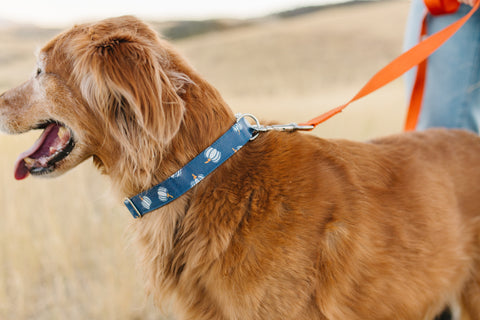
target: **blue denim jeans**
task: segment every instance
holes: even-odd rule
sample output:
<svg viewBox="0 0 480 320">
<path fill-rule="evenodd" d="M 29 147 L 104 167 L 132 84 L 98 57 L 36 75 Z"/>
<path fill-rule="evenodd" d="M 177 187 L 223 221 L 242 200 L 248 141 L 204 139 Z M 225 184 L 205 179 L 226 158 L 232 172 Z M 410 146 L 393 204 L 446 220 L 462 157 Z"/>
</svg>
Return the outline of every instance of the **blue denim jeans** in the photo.
<svg viewBox="0 0 480 320">
<path fill-rule="evenodd" d="M 422 130 L 432 127 L 463 128 L 479 133 L 480 123 L 480 11 L 475 13 L 459 31 L 441 47 L 428 58 L 426 80 L 422 108 L 416 130 Z M 405 42 L 405 49 L 410 48 L 418 42 L 423 15 L 426 9 L 422 0 L 412 0 L 412 2 L 407 24 Z M 437 16 L 428 15 L 427 20 L 427 29 L 429 35 L 442 29 L 466 14 L 472 8 L 466 5 L 461 5 L 458 11 L 453 14 Z M 416 71 L 411 69 L 405 76 L 406 81 L 407 101 L 409 101 Z"/>
</svg>

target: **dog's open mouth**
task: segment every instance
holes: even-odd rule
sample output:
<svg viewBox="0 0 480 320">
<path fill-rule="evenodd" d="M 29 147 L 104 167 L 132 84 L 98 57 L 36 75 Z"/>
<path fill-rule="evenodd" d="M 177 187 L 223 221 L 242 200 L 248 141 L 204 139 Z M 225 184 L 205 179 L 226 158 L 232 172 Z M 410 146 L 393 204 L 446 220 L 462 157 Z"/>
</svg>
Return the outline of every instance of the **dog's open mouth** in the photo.
<svg viewBox="0 0 480 320">
<path fill-rule="evenodd" d="M 66 127 L 58 123 L 55 122 L 51 123 L 47 123 L 38 127 L 40 129 L 44 129 L 43 133 L 30 149 L 20 154 L 15 164 L 15 177 L 18 181 L 25 178 L 30 174 L 39 175 L 49 173 L 55 170 L 57 164 L 70 154 L 75 144 L 70 130 Z"/>
</svg>

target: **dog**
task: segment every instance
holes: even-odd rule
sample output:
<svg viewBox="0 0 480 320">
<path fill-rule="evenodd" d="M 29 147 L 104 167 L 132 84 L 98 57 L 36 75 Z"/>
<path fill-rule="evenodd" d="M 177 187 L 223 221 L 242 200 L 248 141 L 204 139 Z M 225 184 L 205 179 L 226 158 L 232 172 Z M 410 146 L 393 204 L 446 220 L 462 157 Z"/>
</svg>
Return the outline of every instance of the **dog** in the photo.
<svg viewBox="0 0 480 320">
<path fill-rule="evenodd" d="M 400 134 L 363 143 L 343 140 L 328 140 L 297 132 L 261 132 L 214 171 L 176 200 L 134 221 L 134 231 L 148 292 L 159 305 L 170 301 L 179 319 L 431 319 L 452 303 L 461 304 L 463 315 L 473 320 L 480 318 L 480 137 L 464 131 L 435 129 L 430 131 Z M 30 149 L 21 154 L 15 164 L 15 179 L 23 179 L 29 176 L 58 176 L 91 157 L 101 172 L 108 176 L 119 196 L 132 197 L 167 179 L 209 146 L 235 123 L 235 116 L 215 88 L 205 81 L 172 46 L 146 24 L 134 17 L 126 16 L 76 26 L 52 39 L 40 51 L 36 70 L 29 81 L 0 95 L 0 126 L 5 133 L 14 134 L 40 129 L 43 133 Z"/>
</svg>

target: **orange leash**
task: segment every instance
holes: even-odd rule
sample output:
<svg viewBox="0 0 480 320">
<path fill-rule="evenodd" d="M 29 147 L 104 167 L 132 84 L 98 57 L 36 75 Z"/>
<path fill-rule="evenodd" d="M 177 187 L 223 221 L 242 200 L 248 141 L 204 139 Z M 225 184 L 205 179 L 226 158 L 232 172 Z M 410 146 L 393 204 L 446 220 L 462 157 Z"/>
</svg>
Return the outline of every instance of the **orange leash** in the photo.
<svg viewBox="0 0 480 320">
<path fill-rule="evenodd" d="M 476 12 L 480 5 L 480 1 L 477 1 L 469 13 L 444 29 L 432 35 L 399 56 L 375 74 L 360 90 L 350 101 L 323 114 L 307 122 L 298 124 L 302 126 L 313 126 L 313 128 L 334 116 L 342 111 L 351 103 L 375 91 L 396 79 L 415 66 L 419 65 L 419 71 L 425 74 L 427 57 L 429 56 L 460 29 L 467 20 Z M 422 91 L 417 93 L 415 110 L 409 109 L 405 130 L 413 130 L 416 124 L 421 105 L 421 101 L 423 94 L 423 84 Z M 452 2 L 459 3 L 455 0 L 425 0 L 430 3 L 434 3 L 435 10 L 441 7 L 447 8 L 449 10 L 453 10 Z M 423 66 L 420 64 L 425 61 Z M 424 82 L 424 76 L 422 81 Z"/>
<path fill-rule="evenodd" d="M 453 13 L 457 11 L 460 5 L 460 3 L 456 0 L 424 0 L 424 2 L 429 12 L 434 15 L 439 15 Z"/>
</svg>

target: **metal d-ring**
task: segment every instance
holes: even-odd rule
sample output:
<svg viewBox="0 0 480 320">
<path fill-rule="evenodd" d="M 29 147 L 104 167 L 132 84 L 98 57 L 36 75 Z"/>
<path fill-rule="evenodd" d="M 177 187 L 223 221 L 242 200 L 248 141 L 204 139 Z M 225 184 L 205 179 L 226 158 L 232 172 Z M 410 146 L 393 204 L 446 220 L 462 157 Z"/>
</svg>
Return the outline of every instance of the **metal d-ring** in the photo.
<svg viewBox="0 0 480 320">
<path fill-rule="evenodd" d="M 252 119 L 255 123 L 256 124 L 252 125 L 247 122 L 247 123 L 254 131 L 254 133 L 250 139 L 250 141 L 251 141 L 257 138 L 259 134 L 262 130 L 260 129 L 264 126 L 261 126 L 259 120 L 253 115 L 248 113 L 240 114 L 240 113 L 235 115 L 237 119 L 237 123 L 239 121 L 243 118 L 248 118 Z"/>
</svg>

